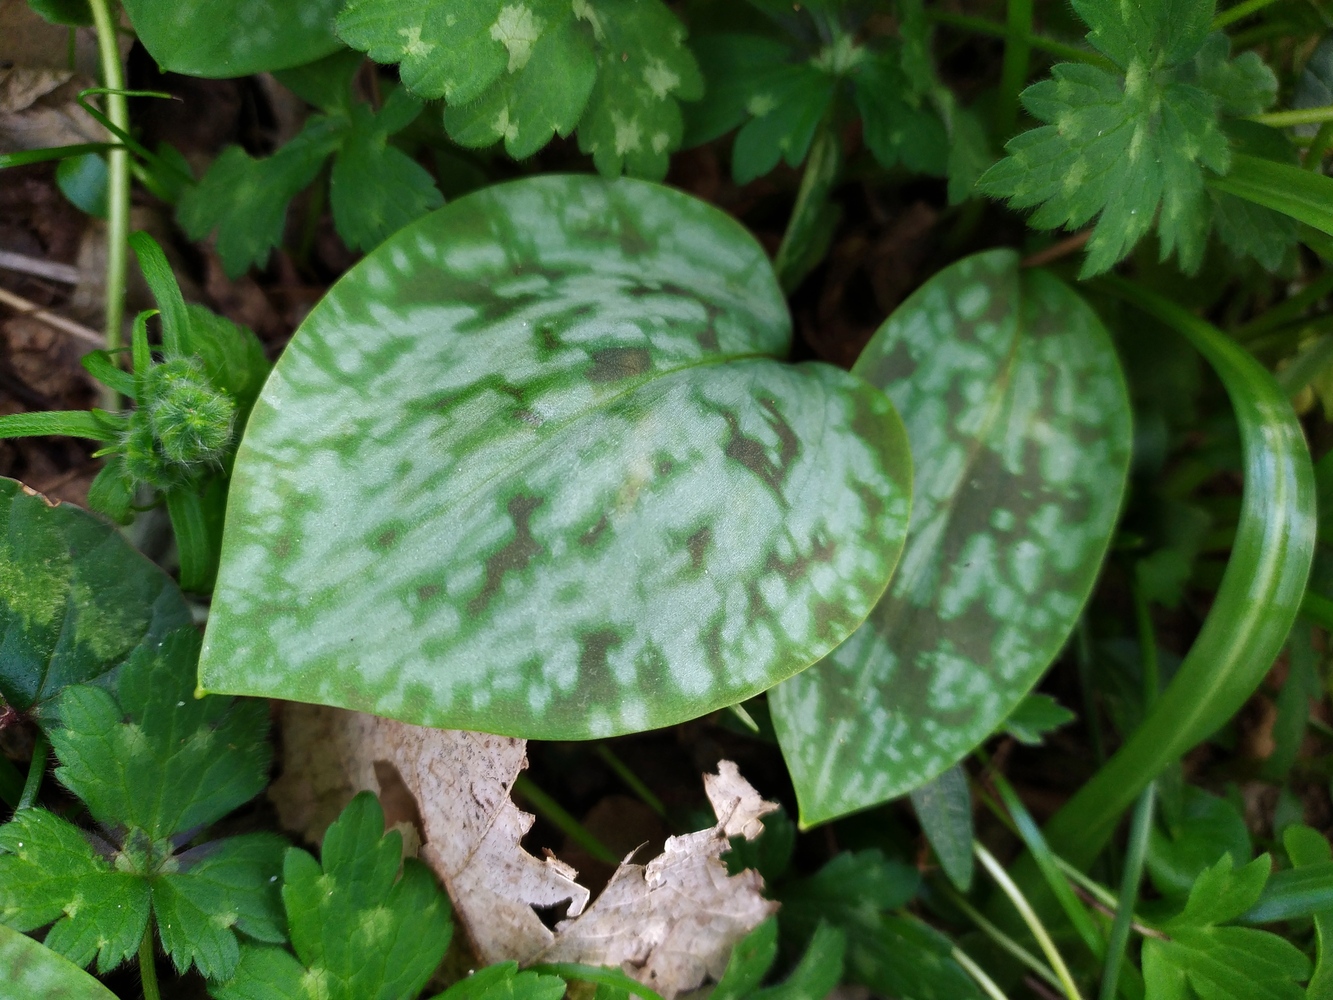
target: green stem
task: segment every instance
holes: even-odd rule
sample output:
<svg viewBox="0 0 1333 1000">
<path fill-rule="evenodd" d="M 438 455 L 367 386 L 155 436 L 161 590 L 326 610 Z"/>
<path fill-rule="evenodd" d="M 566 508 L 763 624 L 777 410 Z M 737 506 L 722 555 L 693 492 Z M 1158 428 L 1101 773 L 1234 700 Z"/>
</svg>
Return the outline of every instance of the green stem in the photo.
<svg viewBox="0 0 1333 1000">
<path fill-rule="evenodd" d="M 1304 288 L 1284 301 L 1266 310 L 1258 317 L 1232 331 L 1234 338 L 1247 343 L 1259 334 L 1280 328 L 1292 321 L 1300 320 L 1308 309 L 1333 293 L 1333 272 L 1327 272 L 1314 279 Z"/>
<path fill-rule="evenodd" d="M 791 293 L 818 262 L 827 246 L 828 232 L 821 232 L 821 221 L 826 218 L 830 194 L 837 178 L 841 164 L 840 141 L 832 122 L 826 119 L 820 126 L 809 151 L 791 217 L 774 261 L 774 268 L 784 291 Z"/>
<path fill-rule="evenodd" d="M 11 809 L 16 809 L 21 799 L 25 782 L 25 778 L 23 774 L 9 758 L 0 753 L 0 799 Z"/>
<path fill-rule="evenodd" d="M 1033 12 L 1033 0 L 1008 0 L 1007 7 L 1005 46 L 999 90 L 996 132 L 1004 138 L 1010 135 L 1016 130 L 1019 108 L 1019 96 L 1027 79 L 1032 45 Z"/>
<path fill-rule="evenodd" d="M 138 961 L 142 983 L 144 1000 L 161 1000 L 160 992 L 155 964 L 154 945 L 154 922 L 150 914 L 138 952 Z"/>
<path fill-rule="evenodd" d="M 956 946 L 951 951 L 952 959 L 969 974 L 987 996 L 994 1000 L 1009 1000 L 1008 996 L 999 987 L 981 968 L 978 964 Z"/>
<path fill-rule="evenodd" d="M 114 352 L 121 344 L 127 261 L 127 239 L 129 231 L 130 183 L 128 150 L 115 147 L 108 152 L 108 180 L 107 253 L 105 323 L 106 349 Z M 105 95 L 107 116 L 120 131 L 129 133 L 128 105 L 123 92 L 125 86 L 115 24 L 108 0 L 89 0 L 96 31 L 104 85 L 110 92 Z M 103 389 L 103 408 L 110 410 L 119 410 L 122 402 L 113 390 Z"/>
<path fill-rule="evenodd" d="M 1306 152 L 1304 166 L 1309 170 L 1322 172 L 1323 161 L 1328 150 L 1333 144 L 1333 122 L 1325 122 L 1319 128 Z"/>
<path fill-rule="evenodd" d="M 605 745 L 598 745 L 594 751 L 634 794 L 659 816 L 665 818 L 667 814 L 664 804 L 632 770 Z"/>
<path fill-rule="evenodd" d="M 1110 60 L 1090 50 L 1035 34 L 1029 34 L 1018 40 L 1033 48 L 1065 60 L 1096 65 L 1116 73 L 1121 72 Z M 935 9 L 926 9 L 927 18 L 936 23 L 1007 40 L 1011 37 L 1010 27 L 982 18 L 963 15 Z"/>
<path fill-rule="evenodd" d="M 1228 393 L 1240 428 L 1244 482 L 1241 514 L 1232 554 L 1212 607 L 1191 649 L 1151 710 L 1117 752 L 1057 813 L 1045 830 L 1050 847 L 1077 865 L 1087 865 L 1109 840 L 1124 811 L 1165 767 L 1217 730 L 1255 691 L 1281 649 L 1304 594 L 1315 543 L 1314 477 L 1309 452 L 1299 422 L 1275 379 L 1229 337 L 1191 312 L 1141 286 L 1117 279 L 1102 279 L 1100 287 L 1165 323 L 1187 338 L 1214 367 Z"/>
<path fill-rule="evenodd" d="M 557 802 L 522 773 L 514 781 L 513 791 L 526 800 L 536 813 L 554 825 L 596 859 L 611 864 L 617 864 L 622 860 L 603 844 Z"/>
<path fill-rule="evenodd" d="M 1054 972 L 1034 955 L 993 923 L 955 891 L 950 888 L 947 893 L 952 904 L 967 917 L 987 936 L 997 945 L 1036 975 L 1050 985 L 1058 989 L 1061 984 Z"/>
<path fill-rule="evenodd" d="M 976 856 L 1013 904 L 1038 943 L 1059 980 L 1062 989 L 1068 1000 L 1083 1000 L 1067 966 L 1045 927 L 1029 902 L 996 859 L 978 842 L 974 842 L 973 849 Z"/>
<path fill-rule="evenodd" d="M 1276 128 L 1333 122 L 1333 104 L 1317 107 L 1271 112 L 1248 116 L 1247 120 Z"/>
<path fill-rule="evenodd" d="M 16 811 L 33 807 L 36 802 L 47 766 L 50 747 L 46 735 L 39 730 L 35 740 L 27 777 L 17 806 Z"/>
<path fill-rule="evenodd" d="M 1149 605 L 1137 580 L 1132 587 L 1132 596 L 1143 672 L 1142 681 L 1144 706 L 1146 711 L 1154 704 L 1160 691 L 1160 668 L 1154 628 Z"/>
<path fill-rule="evenodd" d="M 1216 15 L 1211 26 L 1211 31 L 1218 31 L 1259 11 L 1277 1 L 1275 0 L 1245 0 Z"/>
<path fill-rule="evenodd" d="M 1099 1000 L 1115 1000 L 1129 936 L 1134 920 L 1134 907 L 1136 903 L 1152 826 L 1156 787 L 1155 783 L 1150 783 L 1141 795 L 1135 809 L 1126 850 L 1125 863 L 1120 895 L 1108 944 L 1107 959 L 1103 972 Z"/>
</svg>

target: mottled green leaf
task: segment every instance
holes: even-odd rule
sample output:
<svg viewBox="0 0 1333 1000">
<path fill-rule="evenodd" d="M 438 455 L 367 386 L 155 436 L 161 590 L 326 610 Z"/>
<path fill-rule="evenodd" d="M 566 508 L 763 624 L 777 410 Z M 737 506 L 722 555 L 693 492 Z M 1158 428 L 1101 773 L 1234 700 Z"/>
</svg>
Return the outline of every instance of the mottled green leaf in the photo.
<svg viewBox="0 0 1333 1000">
<path fill-rule="evenodd" d="M 629 173 L 651 177 L 665 176 L 668 154 L 680 145 L 683 127 L 678 101 L 702 97 L 703 81 L 693 56 L 684 45 L 684 27 L 660 0 L 431 0 L 352 0 L 338 18 L 339 36 L 380 63 L 399 63 L 402 81 L 421 97 L 446 99 L 445 125 L 453 139 L 468 146 L 486 146 L 503 141 L 510 154 L 521 158 L 537 151 L 555 134 L 566 136 L 578 126 L 580 143 L 604 175 Z"/>
<path fill-rule="evenodd" d="M 115 1000 L 115 996 L 95 979 L 61 956 L 30 937 L 0 925 L 0 967 L 3 971 L 0 981 L 0 1000 Z"/>
<path fill-rule="evenodd" d="M 166 633 L 191 621 L 181 592 L 163 572 L 134 549 L 110 524 L 70 504 L 53 505 L 13 480 L 0 479 L 0 696 L 14 708 L 46 718 L 51 700 L 68 684 L 102 681 L 137 649 L 155 646 Z"/>
<path fill-rule="evenodd" d="M 236 77 L 303 64 L 330 54 L 340 46 L 333 33 L 333 21 L 344 0 L 125 0 L 125 9 L 142 44 L 164 70 L 202 77 Z"/>
<path fill-rule="evenodd" d="M 1130 446 L 1129 409 L 1124 384 L 1108 335 L 1091 309 L 1070 289 L 1042 271 L 1021 271 L 1014 252 L 992 251 L 965 259 L 939 273 L 901 306 L 878 332 L 852 370 L 885 389 L 905 419 L 917 471 L 908 542 L 891 588 L 864 625 L 820 664 L 776 688 L 770 695 L 774 723 L 797 789 L 803 823 L 818 822 L 901 795 L 949 768 L 995 729 L 1031 689 L 1064 643 L 1100 569 L 1124 489 Z"/>
<path fill-rule="evenodd" d="M 790 345 L 789 317 L 763 250 L 734 221 L 702 202 L 653 184 L 582 177 L 533 178 L 470 195 L 398 233 L 346 276 L 309 316 L 278 363 L 251 417 L 234 469 L 219 577 L 200 669 L 202 687 L 346 706 L 423 724 L 568 740 L 665 725 L 744 699 L 807 666 L 852 632 L 882 593 L 896 557 L 907 514 L 908 459 L 901 426 L 882 392 L 825 364 L 777 364 Z"/>
</svg>

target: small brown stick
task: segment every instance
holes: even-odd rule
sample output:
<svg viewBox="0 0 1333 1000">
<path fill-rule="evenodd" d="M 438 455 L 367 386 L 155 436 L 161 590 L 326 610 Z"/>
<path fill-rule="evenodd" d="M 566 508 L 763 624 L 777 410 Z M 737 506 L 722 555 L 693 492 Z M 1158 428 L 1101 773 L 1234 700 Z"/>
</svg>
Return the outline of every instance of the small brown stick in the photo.
<svg viewBox="0 0 1333 1000">
<path fill-rule="evenodd" d="M 48 279 L 66 284 L 77 285 L 82 278 L 78 268 L 71 265 L 48 261 L 9 251 L 0 250 L 0 268 Z"/>
<path fill-rule="evenodd" d="M 53 328 L 68 334 L 96 348 L 105 348 L 106 342 L 102 334 L 84 325 L 51 312 L 24 298 L 0 287 L 0 303 L 8 306 L 21 315 L 29 316 Z"/>
<path fill-rule="evenodd" d="M 1042 266 L 1069 255 L 1082 248 L 1088 241 L 1092 234 L 1092 230 L 1084 230 L 1054 244 L 1023 259 L 1020 265 L 1024 268 Z"/>
</svg>

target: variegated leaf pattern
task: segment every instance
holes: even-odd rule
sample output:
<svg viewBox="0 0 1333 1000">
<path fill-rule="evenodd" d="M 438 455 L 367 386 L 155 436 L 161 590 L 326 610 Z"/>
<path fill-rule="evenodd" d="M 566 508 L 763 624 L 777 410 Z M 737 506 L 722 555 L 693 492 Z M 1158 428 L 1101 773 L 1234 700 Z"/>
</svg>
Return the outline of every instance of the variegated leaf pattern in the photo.
<svg viewBox="0 0 1333 1000">
<path fill-rule="evenodd" d="M 106 684 L 137 649 L 158 644 L 169 632 L 190 623 L 190 613 L 180 589 L 163 571 L 136 550 L 110 523 L 71 504 L 51 502 L 12 479 L 0 478 L 0 702 L 49 724 L 56 699 L 69 684 Z"/>
<path fill-rule="evenodd" d="M 944 772 L 983 740 L 1026 695 L 1062 647 L 1093 585 L 1113 530 L 1126 480 L 1131 441 L 1129 405 L 1117 357 L 1102 323 L 1077 294 L 1043 271 L 1021 271 L 1015 254 L 1003 249 L 975 255 L 944 269 L 902 304 L 873 338 L 852 370 L 886 391 L 904 418 L 916 466 L 911 527 L 900 565 L 888 592 L 863 626 L 823 661 L 770 693 L 775 726 L 796 787 L 803 824 L 813 824 L 902 795 Z"/>
<path fill-rule="evenodd" d="M 571 176 L 532 178 L 473 193 L 399 232 L 349 273 L 311 313 L 279 361 L 249 421 L 234 469 L 219 576 L 200 668 L 203 689 L 337 705 L 422 724 L 555 740 L 601 736 L 670 724 L 745 698 L 808 666 L 852 633 L 882 594 L 902 546 L 911 498 L 906 434 L 885 394 L 858 378 L 822 364 L 785 365 L 791 322 L 763 249 L 736 222 L 703 202 L 647 182 Z"/>
</svg>

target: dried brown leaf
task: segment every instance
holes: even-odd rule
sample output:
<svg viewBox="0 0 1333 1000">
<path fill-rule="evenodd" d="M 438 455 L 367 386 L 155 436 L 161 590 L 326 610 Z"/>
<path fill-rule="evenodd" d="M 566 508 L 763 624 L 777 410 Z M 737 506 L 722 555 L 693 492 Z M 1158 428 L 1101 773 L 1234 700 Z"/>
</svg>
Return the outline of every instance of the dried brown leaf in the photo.
<svg viewBox="0 0 1333 1000">
<path fill-rule="evenodd" d="M 705 775 L 705 788 L 719 821 L 715 828 L 667 840 L 663 853 L 643 866 L 624 862 L 587 913 L 588 890 L 575 881 L 576 871 L 553 857 L 538 859 L 522 849 L 521 840 L 534 821 L 510 800 L 513 781 L 526 764 L 525 741 L 477 733 L 429 729 L 319 706 L 287 705 L 283 714 L 284 772 L 270 791 L 284 825 L 316 841 L 354 793 L 368 789 L 394 798 L 401 787 L 415 799 L 415 811 L 400 805 L 390 822 L 408 815 L 422 827 L 420 856 L 443 881 L 478 961 L 559 961 L 616 966 L 670 998 L 721 974 L 734 943 L 777 908 L 761 896 L 762 881 L 755 871 L 729 877 L 720 858 L 732 836 L 755 837 L 762 829 L 761 817 L 777 807 L 761 799 L 730 762 L 721 762 L 718 775 Z M 552 933 L 533 910 L 567 904 L 569 917 Z"/>
</svg>

